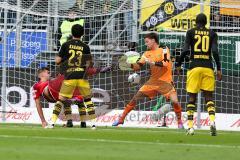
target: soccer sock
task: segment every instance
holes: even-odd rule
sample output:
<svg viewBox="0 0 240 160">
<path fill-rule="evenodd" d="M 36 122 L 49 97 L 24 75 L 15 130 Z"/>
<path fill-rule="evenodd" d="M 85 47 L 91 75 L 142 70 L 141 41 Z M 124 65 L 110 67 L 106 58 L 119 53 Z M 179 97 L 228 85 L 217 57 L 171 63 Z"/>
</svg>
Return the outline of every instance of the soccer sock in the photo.
<svg viewBox="0 0 240 160">
<path fill-rule="evenodd" d="M 71 107 L 72 101 L 68 100 L 66 100 L 62 101 L 62 102 L 64 106 L 64 112 L 67 122 L 66 127 L 73 127 L 72 116 L 72 111 Z"/>
<path fill-rule="evenodd" d="M 61 101 L 57 101 L 55 104 L 53 112 L 52 117 L 51 119 L 53 124 L 55 124 L 55 122 L 56 122 L 61 111 L 61 108 L 64 106 L 62 102 Z"/>
<path fill-rule="evenodd" d="M 188 122 L 188 128 L 193 128 L 193 120 L 194 112 L 196 108 L 195 104 L 189 103 L 187 104 L 187 108 Z"/>
<path fill-rule="evenodd" d="M 173 104 L 174 110 L 174 111 L 177 117 L 178 123 L 179 123 L 183 122 L 181 120 L 181 113 L 182 109 L 180 104 L 179 103 L 175 103 Z"/>
<path fill-rule="evenodd" d="M 215 120 L 215 106 L 213 101 L 209 101 L 206 103 L 208 114 L 209 112 L 209 118 L 211 122 L 214 122 Z"/>
<path fill-rule="evenodd" d="M 123 122 L 128 113 L 135 107 L 136 103 L 134 102 L 127 104 L 124 110 L 124 111 L 121 116 L 119 120 L 121 122 Z"/>
<path fill-rule="evenodd" d="M 83 102 L 79 102 L 81 103 L 78 103 L 78 108 L 80 119 L 81 122 L 85 122 L 86 120 L 86 110 L 85 106 Z"/>
<path fill-rule="evenodd" d="M 88 114 L 90 119 L 95 119 L 96 117 L 95 112 L 94 105 L 90 98 L 88 99 L 84 99 L 84 103 L 86 107 L 86 111 Z"/>
<path fill-rule="evenodd" d="M 71 102 L 67 100 L 66 100 L 62 102 L 64 105 L 64 113 L 66 117 L 67 120 L 72 120 L 72 115 Z"/>
</svg>

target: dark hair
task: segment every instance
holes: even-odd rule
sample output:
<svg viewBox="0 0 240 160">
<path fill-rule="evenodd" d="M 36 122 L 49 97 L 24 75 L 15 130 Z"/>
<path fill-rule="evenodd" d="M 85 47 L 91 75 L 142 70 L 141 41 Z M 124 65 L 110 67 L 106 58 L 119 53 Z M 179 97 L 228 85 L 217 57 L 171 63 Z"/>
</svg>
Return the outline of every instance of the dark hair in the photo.
<svg viewBox="0 0 240 160">
<path fill-rule="evenodd" d="M 73 37 L 80 38 L 82 37 L 84 33 L 84 29 L 83 26 L 79 25 L 80 24 L 76 24 L 72 26 L 71 32 Z"/>
<path fill-rule="evenodd" d="M 37 73 L 39 74 L 46 70 L 49 71 L 51 70 L 47 67 L 43 67 L 39 69 L 38 69 Z"/>
<path fill-rule="evenodd" d="M 128 46 L 129 51 L 136 51 L 137 49 L 137 43 L 135 42 L 130 42 L 129 41 Z"/>
<path fill-rule="evenodd" d="M 67 14 L 73 13 L 77 13 L 77 11 L 76 7 L 72 6 L 74 7 L 69 8 L 67 12 L 69 13 Z"/>
<path fill-rule="evenodd" d="M 197 15 L 196 20 L 196 24 L 201 26 L 205 26 L 207 23 L 207 18 L 205 14 L 203 13 L 201 13 Z"/>
<path fill-rule="evenodd" d="M 157 44 L 159 44 L 158 35 L 157 33 L 152 32 L 147 34 L 144 36 L 144 40 L 145 38 L 154 39 Z"/>
</svg>

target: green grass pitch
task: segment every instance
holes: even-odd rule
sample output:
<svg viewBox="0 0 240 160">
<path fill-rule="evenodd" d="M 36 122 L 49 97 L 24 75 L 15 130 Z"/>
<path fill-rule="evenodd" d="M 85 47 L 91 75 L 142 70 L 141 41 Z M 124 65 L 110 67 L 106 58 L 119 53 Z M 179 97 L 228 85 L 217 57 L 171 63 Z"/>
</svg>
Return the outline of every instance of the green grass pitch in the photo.
<svg viewBox="0 0 240 160">
<path fill-rule="evenodd" d="M 76 128 L 64 128 L 57 126 L 53 129 L 43 129 L 37 125 L 11 124 L 0 124 L 0 160 L 78 160 L 90 160 L 94 159 L 105 160 L 184 160 L 236 160 L 240 159 L 240 132 L 230 132 L 218 131 L 218 136 L 212 138 L 209 134 L 209 131 L 201 131 L 197 130 L 195 136 L 186 136 L 184 131 L 171 129 L 162 129 L 158 128 L 154 129 L 132 128 L 124 128 L 120 127 L 116 128 L 108 127 L 100 127 L 95 130 L 88 128 L 83 129 L 75 127 Z"/>
</svg>

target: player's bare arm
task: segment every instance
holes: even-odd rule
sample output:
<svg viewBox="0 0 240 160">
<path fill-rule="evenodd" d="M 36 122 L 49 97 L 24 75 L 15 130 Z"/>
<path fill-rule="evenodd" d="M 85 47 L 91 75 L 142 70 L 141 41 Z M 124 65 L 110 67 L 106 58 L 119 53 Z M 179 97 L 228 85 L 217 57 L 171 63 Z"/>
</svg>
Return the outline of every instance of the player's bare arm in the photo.
<svg viewBox="0 0 240 160">
<path fill-rule="evenodd" d="M 66 46 L 65 42 L 61 47 L 59 53 L 55 58 L 55 62 L 58 66 L 61 62 L 62 64 L 62 61 L 64 60 L 63 57 L 65 56 L 63 56 L 65 52 L 69 53 L 68 52 L 67 50 L 66 52 Z"/>
<path fill-rule="evenodd" d="M 38 99 L 35 99 L 35 102 L 38 114 L 39 114 L 39 117 L 41 121 L 42 125 L 43 128 L 47 126 L 47 121 L 45 119 L 42 108 L 40 101 L 40 98 L 36 98 Z"/>
</svg>

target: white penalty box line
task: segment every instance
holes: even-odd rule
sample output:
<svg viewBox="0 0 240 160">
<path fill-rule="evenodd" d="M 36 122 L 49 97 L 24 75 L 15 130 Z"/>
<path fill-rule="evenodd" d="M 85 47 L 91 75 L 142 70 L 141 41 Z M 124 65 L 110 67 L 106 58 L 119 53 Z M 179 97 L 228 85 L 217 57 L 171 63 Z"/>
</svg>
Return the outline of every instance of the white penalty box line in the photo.
<svg viewBox="0 0 240 160">
<path fill-rule="evenodd" d="M 182 144 L 174 143 L 169 143 L 153 142 L 135 141 L 114 140 L 104 139 L 95 139 L 79 138 L 75 138 L 57 137 L 50 137 L 32 136 L 24 136 L 6 135 L 0 135 L 1 138 L 19 138 L 24 139 L 22 138 L 32 139 L 49 140 L 54 140 L 71 141 L 78 141 L 95 142 L 111 143 L 115 143 L 120 144 L 118 143 L 127 144 L 134 144 L 151 145 L 169 146 L 174 146 L 181 147 L 185 146 L 192 147 L 200 147 L 217 148 L 223 148 L 236 149 L 240 149 L 240 146 L 228 145 L 217 145 L 199 144 L 181 143 Z"/>
</svg>

